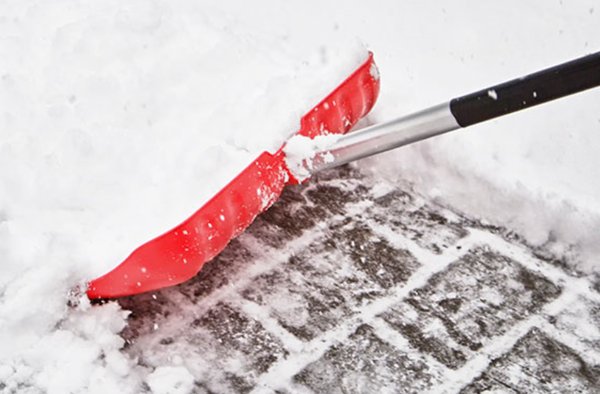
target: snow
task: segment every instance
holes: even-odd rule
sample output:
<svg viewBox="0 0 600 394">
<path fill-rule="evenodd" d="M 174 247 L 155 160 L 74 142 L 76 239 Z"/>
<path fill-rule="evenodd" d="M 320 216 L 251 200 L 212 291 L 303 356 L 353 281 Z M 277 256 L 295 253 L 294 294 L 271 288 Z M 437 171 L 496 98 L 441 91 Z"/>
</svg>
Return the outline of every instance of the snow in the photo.
<svg viewBox="0 0 600 394">
<path fill-rule="evenodd" d="M 478 89 L 600 49 L 600 15 L 593 0 L 569 2 L 537 0 L 479 4 L 465 0 L 449 2 L 385 2 L 376 6 L 363 2 L 264 2 L 122 1 L 85 2 L 78 0 L 0 2 L 0 293 L 0 388 L 54 392 L 137 392 L 143 380 L 155 392 L 190 392 L 194 383 L 184 366 L 163 366 L 149 373 L 119 351 L 124 342 L 118 335 L 128 315 L 113 302 L 91 308 L 85 299 L 69 296 L 69 289 L 112 268 L 138 245 L 168 229 L 191 214 L 263 150 L 275 150 L 298 126 L 299 118 L 363 60 L 366 46 L 375 53 L 383 88 L 371 122 L 387 120 Z M 358 164 L 388 179 L 408 183 L 418 191 L 482 218 L 521 231 L 533 244 L 550 244 L 558 253 L 568 253 L 581 269 L 598 272 L 595 256 L 600 252 L 600 182 L 596 181 L 600 143 L 599 90 L 591 92 L 411 146 Z M 66 306 L 74 298 L 78 307 Z"/>
<path fill-rule="evenodd" d="M 67 316 L 61 312 L 48 311 L 43 318 L 33 319 L 32 315 L 25 320 L 12 317 L 12 321 L 3 319 L 0 334 L 2 349 L 0 380 L 9 392 L 31 386 L 43 389 L 49 393 L 79 392 L 84 387 L 90 392 L 100 393 L 107 392 L 135 392 L 134 388 L 140 383 L 138 375 L 132 373 L 135 363 L 119 351 L 124 345 L 124 340 L 117 335 L 125 325 L 128 312 L 121 310 L 117 304 L 113 303 L 100 308 L 89 308 L 89 301 L 82 299 L 80 305 Z M 43 301 L 38 298 L 23 298 L 22 310 L 33 309 L 39 314 L 43 312 Z M 43 324 L 55 323 L 51 330 Z M 7 310 L 1 310 L 2 317 L 6 318 Z M 59 321 L 52 321 L 57 317 L 64 317 Z"/>
<path fill-rule="evenodd" d="M 194 384 L 194 378 L 186 368 L 181 366 L 172 367 L 171 365 L 166 367 L 158 367 L 153 373 L 148 376 L 148 383 L 151 389 L 154 394 L 184 394 L 192 391 Z"/>
<path fill-rule="evenodd" d="M 334 161 L 334 157 L 330 152 L 324 151 L 340 139 L 340 134 L 329 134 L 311 138 L 300 135 L 296 135 L 290 138 L 286 143 L 284 149 L 286 157 L 286 164 L 294 177 L 299 181 L 303 181 L 311 176 L 315 160 L 319 160 L 324 163 L 328 163 Z M 316 157 L 316 153 L 323 152 Z"/>
</svg>

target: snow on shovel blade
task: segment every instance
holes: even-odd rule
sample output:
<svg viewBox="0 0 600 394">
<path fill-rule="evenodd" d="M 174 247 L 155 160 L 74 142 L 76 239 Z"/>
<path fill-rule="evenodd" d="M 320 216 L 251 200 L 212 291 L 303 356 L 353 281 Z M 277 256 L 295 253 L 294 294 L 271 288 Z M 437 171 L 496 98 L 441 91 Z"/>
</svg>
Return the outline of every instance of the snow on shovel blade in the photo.
<svg viewBox="0 0 600 394">
<path fill-rule="evenodd" d="M 171 230 L 139 247 L 117 267 L 105 275 L 91 281 L 88 285 L 87 294 L 89 298 L 113 298 L 145 292 L 179 284 L 195 276 L 205 263 L 221 252 L 231 240 L 245 230 L 259 214 L 268 208 L 277 200 L 286 184 L 297 183 L 286 167 L 284 153 L 281 149 L 273 154 L 264 152 L 216 195 L 185 221 Z M 301 119 L 301 126 L 297 134 L 312 138 L 316 136 L 331 133 L 345 133 L 370 111 L 376 100 L 379 90 L 379 78 L 371 52 L 368 59 L 332 92 Z"/>
</svg>

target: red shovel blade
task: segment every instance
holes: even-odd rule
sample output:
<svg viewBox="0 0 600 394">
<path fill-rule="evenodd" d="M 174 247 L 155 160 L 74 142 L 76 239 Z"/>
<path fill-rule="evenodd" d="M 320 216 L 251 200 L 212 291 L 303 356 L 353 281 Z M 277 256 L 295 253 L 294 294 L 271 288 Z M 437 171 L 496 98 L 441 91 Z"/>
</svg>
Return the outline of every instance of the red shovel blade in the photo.
<svg viewBox="0 0 600 394">
<path fill-rule="evenodd" d="M 286 167 L 284 154 L 281 149 L 274 154 L 263 153 L 208 202 L 180 225 L 134 250 L 129 257 L 113 270 L 89 283 L 87 293 L 89 298 L 113 298 L 145 292 L 179 284 L 195 276 L 205 263 L 221 252 L 231 240 L 242 232 L 252 223 L 256 216 L 268 208 L 277 200 L 286 184 L 296 183 Z M 379 80 L 372 53 L 368 59 L 330 94 L 302 118 L 299 134 L 310 137 L 332 133 L 345 133 L 370 111 L 376 100 L 379 90 Z"/>
</svg>

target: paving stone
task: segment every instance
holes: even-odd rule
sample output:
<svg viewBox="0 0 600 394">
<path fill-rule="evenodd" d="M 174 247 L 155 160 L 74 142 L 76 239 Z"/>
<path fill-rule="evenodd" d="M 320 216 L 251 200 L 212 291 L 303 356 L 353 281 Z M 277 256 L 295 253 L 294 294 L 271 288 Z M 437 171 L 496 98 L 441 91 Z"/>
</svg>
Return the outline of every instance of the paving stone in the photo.
<svg viewBox="0 0 600 394">
<path fill-rule="evenodd" d="M 370 216 L 376 221 L 389 227 L 395 232 L 401 234 L 405 237 L 414 241 L 422 247 L 434 253 L 439 254 L 450 247 L 454 246 L 463 238 L 468 235 L 464 220 L 448 211 L 421 201 L 405 192 L 395 190 L 375 199 L 375 203 L 369 211 Z"/>
<path fill-rule="evenodd" d="M 385 320 L 409 339 L 412 345 L 422 351 L 427 352 L 450 368 L 459 368 L 475 353 L 482 348 L 487 339 L 503 334 L 517 322 L 539 311 L 545 304 L 558 296 L 562 290 L 547 279 L 526 269 L 518 263 L 487 248 L 478 248 L 452 264 L 444 271 L 432 276 L 426 286 L 410 292 L 406 300 L 382 315 Z"/>
<path fill-rule="evenodd" d="M 277 271 L 257 277 L 251 287 L 242 292 L 244 297 L 262 306 L 270 309 L 270 314 L 287 330 L 299 338 L 305 340 L 310 340 L 335 326 L 337 322 L 341 321 L 352 312 L 340 292 L 333 288 L 319 286 L 319 283 L 308 283 L 297 271 L 291 270 L 287 273 Z M 266 292 L 263 286 L 269 286 Z"/>
<path fill-rule="evenodd" d="M 517 342 L 513 349 L 506 354 L 492 361 L 487 370 L 461 391 L 461 393 L 501 392 L 516 393 L 600 393 L 600 367 L 587 365 L 574 350 L 563 344 L 547 336 L 537 328 L 533 328 L 522 338 Z"/>
<path fill-rule="evenodd" d="M 339 215 L 343 213 L 346 204 L 360 200 L 367 194 L 368 190 L 360 181 L 358 173 L 347 166 L 312 180 L 310 184 L 291 186 L 286 187 L 278 201 L 264 213 L 259 216 L 247 232 L 271 247 L 280 248 L 282 244 L 300 236 L 304 231 L 327 221 L 334 215 Z"/>
<path fill-rule="evenodd" d="M 152 333 L 154 325 L 158 321 L 168 319 L 173 313 L 177 314 L 181 312 L 180 308 L 170 298 L 166 296 L 164 292 L 158 292 L 148 293 L 130 297 L 125 297 L 118 300 L 122 308 L 131 312 L 128 318 L 128 324 L 120 334 L 125 339 L 126 347 L 129 347 L 138 338 Z"/>
<path fill-rule="evenodd" d="M 216 290 L 232 283 L 238 275 L 238 273 L 248 267 L 248 264 L 257 259 L 256 253 L 254 253 L 239 240 L 246 236 L 242 235 L 239 239 L 233 239 L 225 250 L 212 260 L 206 263 L 195 277 L 188 281 L 183 283 L 176 287 L 176 291 L 184 295 L 194 302 L 200 302 L 207 296 Z"/>
<path fill-rule="evenodd" d="M 531 245 L 523 236 L 507 227 L 491 224 L 478 219 L 469 218 L 465 218 L 465 226 L 476 228 L 480 230 L 497 236 L 502 238 L 507 242 L 514 245 L 519 245 L 529 250 L 530 253 L 538 259 L 543 261 L 560 269 L 571 276 L 576 277 L 583 277 L 587 275 L 576 268 L 575 264 L 570 263 L 565 255 L 560 255 L 553 251 L 553 247 L 552 242 L 542 245 Z"/>
<path fill-rule="evenodd" d="M 292 186 L 285 189 L 280 198 L 275 204 L 257 218 L 253 224 L 247 229 L 247 233 L 269 246 L 275 248 L 279 248 L 287 242 L 302 235 L 305 230 L 315 227 L 321 218 L 328 217 L 327 212 L 324 207 L 314 206 L 308 203 L 308 199 L 298 190 L 304 190 L 297 186 Z"/>
<path fill-rule="evenodd" d="M 374 234 L 367 224 L 352 218 L 341 223 L 333 225 L 327 233 L 327 238 L 324 242 L 328 247 L 325 251 L 330 252 L 335 248 L 351 259 L 355 267 L 364 272 L 374 282 L 386 289 L 405 282 L 420 265 L 409 251 L 392 247 L 387 241 L 380 238 Z"/>
<path fill-rule="evenodd" d="M 392 248 L 386 241 L 377 238 L 365 223 L 352 221 L 347 223 L 338 223 L 325 232 L 325 236 L 309 246 L 304 252 L 292 257 L 275 270 L 259 276 L 241 294 L 247 299 L 271 309 L 271 314 L 278 319 L 281 325 L 300 339 L 309 340 L 335 326 L 341 321 L 354 313 L 357 307 L 382 295 L 391 287 L 405 282 L 419 265 L 415 258 L 407 251 Z"/>
<path fill-rule="evenodd" d="M 304 385 L 318 393 L 417 393 L 426 390 L 438 381 L 438 377 L 434 375 L 425 362 L 418 355 L 401 352 L 375 334 L 371 326 L 365 324 L 358 327 L 356 331 L 347 339 L 332 347 L 318 360 L 310 364 L 293 378 L 296 383 Z"/>
<path fill-rule="evenodd" d="M 210 369 L 221 373 L 220 379 L 215 379 L 215 372 L 211 376 L 212 381 L 200 382 L 209 388 L 213 388 L 217 392 L 227 391 L 238 392 L 249 392 L 254 386 L 256 377 L 267 371 L 272 364 L 288 354 L 281 341 L 265 330 L 261 323 L 227 304 L 219 303 L 205 314 L 192 322 L 188 343 L 196 348 L 199 355 Z"/>
</svg>

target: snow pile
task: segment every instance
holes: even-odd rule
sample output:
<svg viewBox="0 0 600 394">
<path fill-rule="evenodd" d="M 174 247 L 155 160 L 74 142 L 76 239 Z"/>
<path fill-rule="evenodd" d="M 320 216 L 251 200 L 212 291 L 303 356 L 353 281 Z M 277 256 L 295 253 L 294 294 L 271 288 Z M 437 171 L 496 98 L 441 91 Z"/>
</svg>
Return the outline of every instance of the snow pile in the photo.
<svg viewBox="0 0 600 394">
<path fill-rule="evenodd" d="M 22 303 L 15 302 L 11 295 L 5 295 L 0 315 L 3 319 L 10 313 L 11 319 L 2 320 L 0 326 L 2 353 L 0 360 L 0 392 L 3 388 L 9 392 L 26 391 L 30 389 L 34 392 L 42 388 L 49 393 L 77 392 L 85 388 L 87 392 L 101 393 L 112 392 L 134 392 L 134 388 L 139 385 L 139 376 L 133 373 L 136 364 L 120 351 L 125 341 L 117 335 L 125 326 L 128 313 L 121 310 L 115 302 L 100 308 L 90 308 L 87 299 L 82 299 L 79 307 L 67 314 L 66 311 L 46 310 L 38 306 L 44 306 L 44 299 L 22 298 Z M 12 310 L 7 310 L 8 301 L 12 302 Z M 37 311 L 37 316 L 28 314 L 33 310 Z M 44 297 L 56 298 L 50 293 Z M 64 317 L 59 321 L 55 321 L 58 316 Z"/>
</svg>

